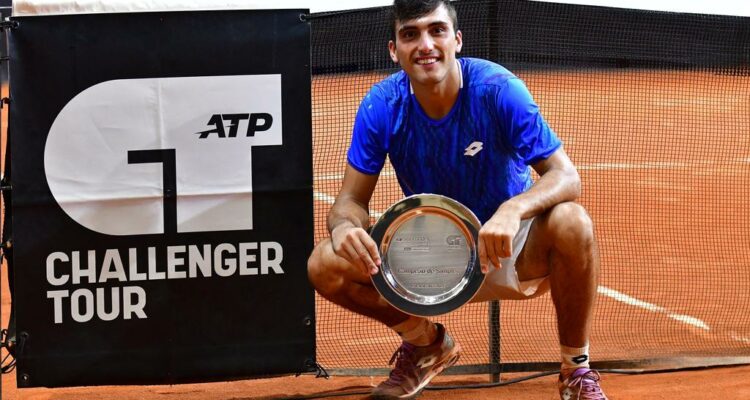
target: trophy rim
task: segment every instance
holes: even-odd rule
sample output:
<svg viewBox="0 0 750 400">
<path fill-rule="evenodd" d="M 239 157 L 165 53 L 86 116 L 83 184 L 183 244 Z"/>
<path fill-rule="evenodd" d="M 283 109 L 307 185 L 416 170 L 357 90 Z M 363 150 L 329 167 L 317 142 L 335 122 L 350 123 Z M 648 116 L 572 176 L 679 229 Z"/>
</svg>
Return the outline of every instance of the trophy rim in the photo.
<svg viewBox="0 0 750 400">
<path fill-rule="evenodd" d="M 379 217 L 371 229 L 371 235 L 376 242 L 381 255 L 381 267 L 377 274 L 370 276 L 376 289 L 387 302 L 405 313 L 421 316 L 431 316 L 444 314 L 454 310 L 471 300 L 478 291 L 485 277 L 480 268 L 477 249 L 478 235 L 481 224 L 472 211 L 458 201 L 445 196 L 433 194 L 420 194 L 407 197 L 395 203 Z M 437 215 L 450 220 L 466 238 L 469 249 L 469 262 L 460 283 L 448 291 L 434 296 L 419 295 L 398 284 L 387 266 L 387 257 L 390 241 L 401 225 L 417 216 L 426 214 Z M 429 302 L 419 302 L 420 299 L 429 299 Z"/>
</svg>

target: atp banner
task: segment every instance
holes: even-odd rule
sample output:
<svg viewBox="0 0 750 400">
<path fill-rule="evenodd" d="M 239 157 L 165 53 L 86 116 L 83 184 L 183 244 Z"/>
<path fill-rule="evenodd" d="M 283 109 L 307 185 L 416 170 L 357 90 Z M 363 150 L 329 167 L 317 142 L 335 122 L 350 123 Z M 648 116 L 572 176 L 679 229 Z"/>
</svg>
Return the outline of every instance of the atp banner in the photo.
<svg viewBox="0 0 750 400">
<path fill-rule="evenodd" d="M 9 34 L 11 90 L 10 131 L 12 136 L 14 277 L 19 387 L 165 383 L 215 380 L 310 371 L 315 365 L 314 293 L 307 280 L 306 261 L 313 245 L 310 26 L 299 17 L 305 10 L 254 10 L 19 17 Z"/>
</svg>

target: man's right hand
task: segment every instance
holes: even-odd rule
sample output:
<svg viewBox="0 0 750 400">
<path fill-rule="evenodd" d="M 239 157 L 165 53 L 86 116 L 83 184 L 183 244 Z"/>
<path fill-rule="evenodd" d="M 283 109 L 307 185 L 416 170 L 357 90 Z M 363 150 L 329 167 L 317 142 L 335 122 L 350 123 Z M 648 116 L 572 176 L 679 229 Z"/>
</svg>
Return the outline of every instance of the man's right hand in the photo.
<svg viewBox="0 0 750 400">
<path fill-rule="evenodd" d="M 341 224 L 333 229 L 331 233 L 331 242 L 335 253 L 348 261 L 352 264 L 360 268 L 367 274 L 372 275 L 376 274 L 381 263 L 380 255 L 375 242 L 364 229 L 347 224 Z"/>
</svg>

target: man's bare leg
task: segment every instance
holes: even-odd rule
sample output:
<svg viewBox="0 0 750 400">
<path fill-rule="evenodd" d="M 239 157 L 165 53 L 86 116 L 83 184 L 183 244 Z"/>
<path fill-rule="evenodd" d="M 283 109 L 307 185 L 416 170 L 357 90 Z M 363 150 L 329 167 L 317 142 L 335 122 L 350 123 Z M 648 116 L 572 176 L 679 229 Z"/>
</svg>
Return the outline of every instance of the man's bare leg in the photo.
<svg viewBox="0 0 750 400">
<path fill-rule="evenodd" d="M 552 297 L 556 310 L 562 361 L 561 372 L 558 382 L 558 391 L 562 399 L 578 399 L 583 397 L 604 400 L 608 399 L 599 385 L 600 375 L 589 368 L 588 346 L 597 288 L 599 265 L 598 253 L 591 220 L 583 208 L 575 203 L 561 203 L 534 220 L 527 242 L 517 265 L 520 281 L 549 275 Z"/>
<path fill-rule="evenodd" d="M 518 275 L 521 281 L 550 275 L 551 294 L 557 314 L 559 337 L 561 345 L 572 348 L 581 348 L 588 345 L 597 287 L 599 264 L 597 245 L 594 238 L 593 223 L 584 209 L 578 203 L 560 203 L 535 219 L 526 244 L 517 262 Z"/>
<path fill-rule="evenodd" d="M 361 269 L 356 267 L 334 253 L 329 239 L 325 239 L 316 246 L 308 261 L 308 278 L 318 293 L 330 301 L 358 314 L 366 316 L 381 322 L 390 327 L 400 334 L 404 340 L 414 345 L 423 346 L 431 344 L 437 338 L 437 329 L 434 323 L 430 323 L 424 318 L 411 316 L 400 311 L 392 306 L 383 299 L 372 284 L 370 278 Z"/>
<path fill-rule="evenodd" d="M 383 299 L 372 285 L 369 276 L 360 268 L 356 267 L 334 253 L 329 240 L 323 240 L 314 250 L 308 262 L 308 276 L 315 289 L 325 298 L 356 313 L 367 316 L 388 325 L 402 337 L 403 342 L 394 355 L 395 364 L 388 379 L 372 389 L 371 399 L 392 399 L 413 398 L 430 382 L 432 378 L 457 361 L 460 354 L 460 347 L 446 332 L 442 325 L 432 323 L 425 318 L 410 316 L 394 308 Z"/>
</svg>

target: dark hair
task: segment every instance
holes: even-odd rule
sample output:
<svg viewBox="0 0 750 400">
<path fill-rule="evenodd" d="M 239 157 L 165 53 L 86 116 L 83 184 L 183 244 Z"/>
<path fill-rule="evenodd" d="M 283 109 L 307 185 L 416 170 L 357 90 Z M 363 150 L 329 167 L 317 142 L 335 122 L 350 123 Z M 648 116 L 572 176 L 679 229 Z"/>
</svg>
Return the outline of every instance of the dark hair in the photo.
<svg viewBox="0 0 750 400">
<path fill-rule="evenodd" d="M 454 31 L 458 31 L 457 22 L 457 14 L 455 9 L 449 0 L 394 0 L 392 11 L 392 38 L 394 41 L 397 34 L 396 29 L 398 21 L 406 21 L 419 18 L 432 12 L 442 5 L 446 7 L 449 16 L 453 25 Z"/>
</svg>

